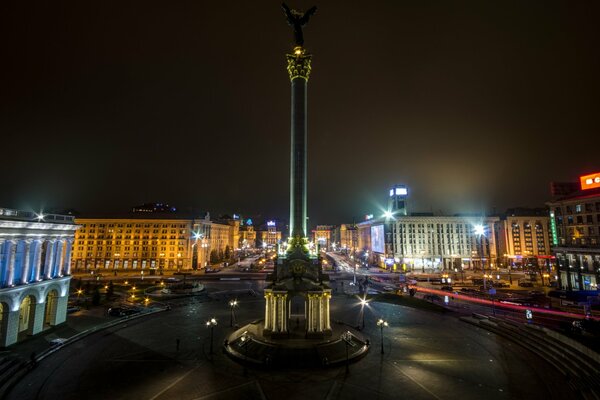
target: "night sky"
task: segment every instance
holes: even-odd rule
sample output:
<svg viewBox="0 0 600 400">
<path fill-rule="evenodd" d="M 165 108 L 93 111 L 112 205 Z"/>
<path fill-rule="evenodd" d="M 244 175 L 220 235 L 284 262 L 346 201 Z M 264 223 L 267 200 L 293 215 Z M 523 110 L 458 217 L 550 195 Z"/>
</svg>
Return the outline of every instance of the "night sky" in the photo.
<svg viewBox="0 0 600 400">
<path fill-rule="evenodd" d="M 218 214 L 234 212 L 288 218 L 290 86 L 283 55 L 293 47 L 292 29 L 288 27 L 278 1 L 161 1 L 3 2 L 0 6 L 1 79 L 0 96 L 1 167 L 0 206 L 27 209 L 73 208 L 82 212 L 125 211 L 134 205 L 151 201 L 166 201 L 181 208 L 194 207 Z M 351 222 L 384 206 L 388 187 L 399 182 L 409 185 L 411 211 L 478 212 L 517 206 L 542 206 L 549 198 L 549 181 L 576 180 L 578 175 L 599 170 L 600 124 L 600 1 L 412 1 L 323 1 L 305 31 L 305 46 L 313 55 L 313 71 L 309 84 L 309 212 L 311 224 Z M 289 0 L 289 6 L 305 10 L 315 3 Z"/>
</svg>

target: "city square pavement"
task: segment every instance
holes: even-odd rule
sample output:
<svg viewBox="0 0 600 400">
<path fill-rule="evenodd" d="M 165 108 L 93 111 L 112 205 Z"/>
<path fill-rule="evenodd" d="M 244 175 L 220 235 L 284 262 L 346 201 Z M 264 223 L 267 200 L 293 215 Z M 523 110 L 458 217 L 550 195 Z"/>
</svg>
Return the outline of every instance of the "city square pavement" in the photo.
<svg viewBox="0 0 600 400">
<path fill-rule="evenodd" d="M 262 282 L 217 282 L 206 284 L 209 294 L 182 302 L 171 310 L 142 318 L 91 335 L 63 349 L 44 360 L 15 387 L 7 397 L 12 400 L 41 399 L 137 399 L 152 400 L 181 399 L 405 399 L 561 399 L 573 397 L 562 377 L 550 366 L 520 346 L 458 320 L 452 313 L 441 314 L 389 304 L 371 302 L 366 312 L 366 334 L 371 340 L 372 346 L 366 357 L 350 366 L 348 373 L 344 366 L 295 370 L 292 359 L 288 369 L 247 369 L 228 358 L 221 350 L 223 339 L 231 332 L 228 299 L 236 296 L 241 303 L 235 315 L 240 325 L 262 318 L 265 300 L 246 289 L 253 288 L 260 294 Z M 338 293 L 332 298 L 332 323 L 356 326 L 361 318 L 357 298 Z M 210 354 L 210 332 L 204 324 L 211 316 L 219 320 L 214 332 L 214 354 Z M 384 355 L 380 353 L 380 332 L 375 322 L 381 316 L 391 325 L 384 329 Z"/>
</svg>

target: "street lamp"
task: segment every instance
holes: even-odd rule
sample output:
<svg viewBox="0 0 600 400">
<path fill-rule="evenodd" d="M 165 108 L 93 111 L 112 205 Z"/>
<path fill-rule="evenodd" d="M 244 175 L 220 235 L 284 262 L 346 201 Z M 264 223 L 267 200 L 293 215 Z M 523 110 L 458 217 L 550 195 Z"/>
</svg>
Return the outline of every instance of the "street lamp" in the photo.
<svg viewBox="0 0 600 400">
<path fill-rule="evenodd" d="M 484 261 L 484 246 L 483 237 L 485 237 L 485 229 L 484 225 L 478 224 L 473 226 L 474 234 L 478 236 L 479 246 L 481 251 L 480 254 L 481 266 L 483 274 L 483 282 L 484 290 L 487 290 L 487 286 Z"/>
<path fill-rule="evenodd" d="M 230 318 L 230 327 L 233 327 L 235 319 L 234 308 L 238 306 L 238 302 L 237 299 L 233 299 L 229 301 L 230 311 L 231 311 Z"/>
<path fill-rule="evenodd" d="M 341 335 L 341 339 L 343 340 L 345 344 L 346 356 L 346 373 L 350 372 L 349 371 L 349 346 L 352 345 L 352 335 L 350 331 L 346 331 Z"/>
<path fill-rule="evenodd" d="M 368 305 L 368 301 L 366 299 L 366 293 L 363 298 L 360 299 L 361 310 L 362 318 L 362 329 L 366 328 L 365 327 L 365 307 L 369 306 Z"/>
<path fill-rule="evenodd" d="M 381 340 L 381 352 L 382 356 L 384 354 L 383 331 L 384 327 L 388 327 L 389 326 L 388 322 L 380 318 L 377 322 L 377 326 L 380 328 Z"/>
<path fill-rule="evenodd" d="M 213 351 L 213 345 L 214 331 L 214 327 L 218 324 L 216 319 L 214 317 L 207 321 L 206 322 L 206 327 L 209 328 L 210 328 L 210 354 L 212 357 Z"/>
<path fill-rule="evenodd" d="M 248 361 L 247 353 L 247 349 L 250 342 L 250 336 L 247 331 L 244 331 L 244 332 L 240 338 L 240 347 L 242 347 L 244 355 L 244 376 L 248 375 L 247 374 L 247 359 Z"/>
</svg>

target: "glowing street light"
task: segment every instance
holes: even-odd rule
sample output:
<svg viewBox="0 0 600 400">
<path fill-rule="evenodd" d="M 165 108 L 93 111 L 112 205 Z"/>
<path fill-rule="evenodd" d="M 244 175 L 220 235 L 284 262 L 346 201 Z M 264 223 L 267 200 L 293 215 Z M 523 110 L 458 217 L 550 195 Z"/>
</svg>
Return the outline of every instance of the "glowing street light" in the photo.
<svg viewBox="0 0 600 400">
<path fill-rule="evenodd" d="M 380 318 L 377 322 L 377 326 L 380 328 L 381 338 L 381 354 L 384 354 L 384 346 L 383 339 L 384 341 L 383 332 L 384 327 L 388 327 L 389 326 L 388 322 L 383 319 Z"/>
<path fill-rule="evenodd" d="M 234 309 L 238 306 L 238 302 L 237 299 L 233 299 L 229 301 L 230 311 L 231 311 L 230 318 L 230 327 L 233 327 L 234 325 L 235 318 Z"/>
<path fill-rule="evenodd" d="M 346 331 L 341 335 L 341 339 L 345 342 L 346 358 L 346 373 L 350 372 L 349 371 L 349 346 L 352 345 L 352 334 L 350 331 Z"/>
<path fill-rule="evenodd" d="M 206 327 L 210 329 L 210 354 L 212 357 L 213 351 L 213 345 L 214 331 L 214 327 L 218 325 L 216 318 L 212 317 L 210 320 L 206 321 Z"/>
<path fill-rule="evenodd" d="M 363 329 L 364 331 L 365 325 L 365 307 L 368 307 L 368 301 L 366 298 L 366 294 L 361 298 L 360 297 L 359 302 L 361 306 L 362 324 L 361 329 Z"/>
<path fill-rule="evenodd" d="M 248 375 L 247 374 L 247 358 L 248 360 L 247 353 L 247 349 L 250 342 L 250 336 L 248 333 L 248 331 L 244 331 L 241 337 L 240 338 L 240 346 L 244 351 L 244 376 Z"/>
</svg>

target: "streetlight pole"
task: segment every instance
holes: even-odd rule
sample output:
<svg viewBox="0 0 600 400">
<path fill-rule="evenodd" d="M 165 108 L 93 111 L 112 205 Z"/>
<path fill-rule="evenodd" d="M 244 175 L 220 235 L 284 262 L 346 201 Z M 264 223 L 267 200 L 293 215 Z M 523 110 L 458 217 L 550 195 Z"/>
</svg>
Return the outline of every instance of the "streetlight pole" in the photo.
<svg viewBox="0 0 600 400">
<path fill-rule="evenodd" d="M 237 298 L 229 301 L 230 311 L 230 327 L 233 327 L 234 325 L 235 318 L 234 309 L 238 304 Z"/>
<path fill-rule="evenodd" d="M 341 339 L 343 340 L 345 344 L 346 356 L 346 373 L 350 372 L 349 371 L 349 346 L 351 345 L 352 335 L 350 331 L 346 331 L 341 335 Z"/>
<path fill-rule="evenodd" d="M 361 329 L 364 330 L 365 326 L 365 309 L 368 305 L 368 301 L 366 299 L 366 292 L 361 300 L 360 298 L 361 309 L 362 319 L 362 325 Z"/>
<path fill-rule="evenodd" d="M 388 322 L 380 318 L 377 322 L 377 326 L 380 328 L 381 340 L 381 353 L 383 356 L 384 352 L 384 344 L 383 329 L 388 326 Z"/>
<path fill-rule="evenodd" d="M 206 322 L 206 327 L 211 329 L 210 330 L 210 354 L 212 359 L 213 351 L 213 347 L 214 331 L 214 327 L 218 324 L 216 319 L 214 317 L 210 319 L 210 320 Z"/>
</svg>

